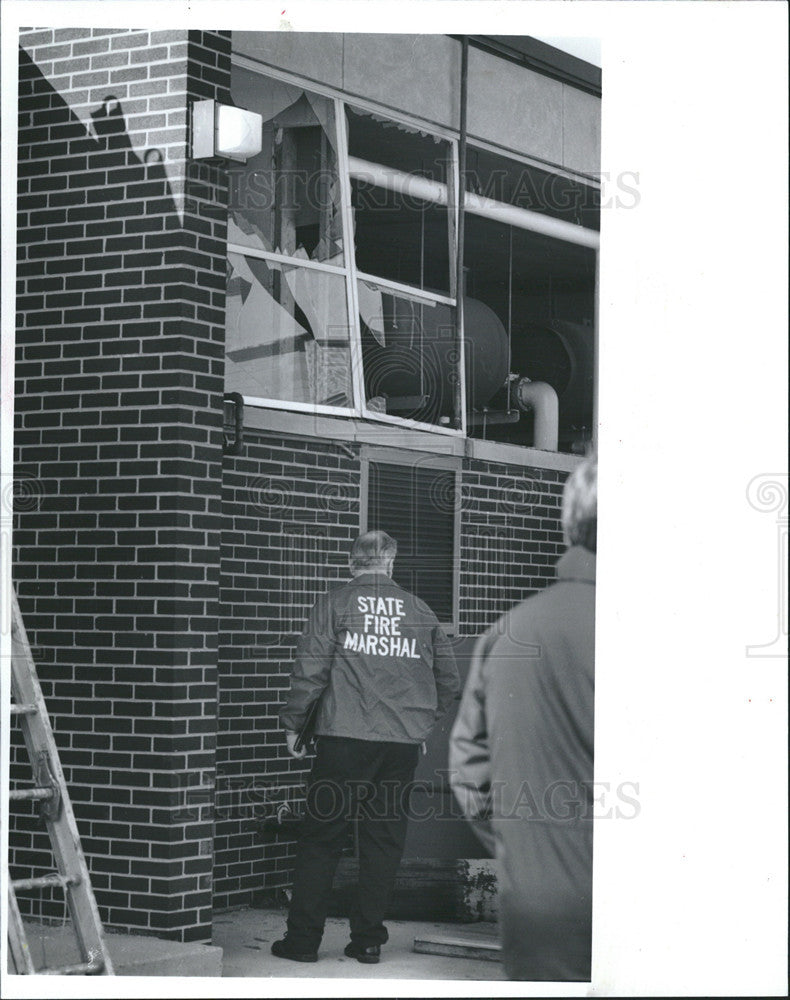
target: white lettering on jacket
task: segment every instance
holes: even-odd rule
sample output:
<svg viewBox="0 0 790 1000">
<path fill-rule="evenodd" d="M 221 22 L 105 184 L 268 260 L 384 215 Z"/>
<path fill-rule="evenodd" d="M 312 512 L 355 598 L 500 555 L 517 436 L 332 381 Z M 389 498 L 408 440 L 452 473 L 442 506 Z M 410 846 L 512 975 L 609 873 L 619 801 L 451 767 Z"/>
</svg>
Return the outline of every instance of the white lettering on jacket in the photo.
<svg viewBox="0 0 790 1000">
<path fill-rule="evenodd" d="M 404 600 L 399 598 L 357 595 L 358 610 L 363 616 L 363 633 L 347 631 L 343 648 L 370 655 L 421 659 L 416 647 L 416 638 L 406 638 L 401 635 L 400 624 L 404 614 Z"/>
<path fill-rule="evenodd" d="M 357 599 L 358 605 L 358 610 L 363 614 L 367 613 L 379 615 L 398 615 L 402 616 L 404 613 L 404 603 L 403 599 L 388 597 L 378 597 L 358 595 Z"/>
</svg>

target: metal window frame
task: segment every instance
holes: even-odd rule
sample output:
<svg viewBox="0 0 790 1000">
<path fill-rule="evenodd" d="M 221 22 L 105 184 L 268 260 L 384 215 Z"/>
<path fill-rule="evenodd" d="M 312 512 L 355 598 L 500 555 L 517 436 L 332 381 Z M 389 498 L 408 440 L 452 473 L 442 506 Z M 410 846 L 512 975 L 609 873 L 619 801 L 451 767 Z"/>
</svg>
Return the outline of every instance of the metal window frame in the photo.
<svg viewBox="0 0 790 1000">
<path fill-rule="evenodd" d="M 424 300 L 454 305 L 460 290 L 455 287 L 455 298 L 439 295 L 357 271 L 352 237 L 351 194 L 346 123 L 344 109 L 347 104 L 431 134 L 449 142 L 452 153 L 452 181 L 458 191 L 460 184 L 458 153 L 459 131 L 366 99 L 239 54 L 231 53 L 231 63 L 256 73 L 330 99 L 334 104 L 337 141 L 337 167 L 341 190 L 344 266 L 330 265 L 229 244 L 229 250 L 299 266 L 312 267 L 346 278 L 354 406 L 347 408 L 328 407 L 320 404 L 293 404 L 286 401 L 244 397 L 244 401 L 251 406 L 358 417 L 370 421 L 466 439 L 468 431 L 462 321 L 457 332 L 460 349 L 459 372 L 462 389 L 461 428 L 453 428 L 370 411 L 365 404 L 357 289 L 357 280 L 366 280 Z M 505 155 L 513 160 L 601 188 L 600 179 L 469 135 L 469 146 Z M 593 443 L 597 442 L 599 325 L 599 291 L 600 247 L 591 247 L 595 254 L 596 278 L 593 327 L 595 376 L 593 390 Z M 455 196 L 450 220 L 456 263 L 458 253 L 459 199 Z"/>
<path fill-rule="evenodd" d="M 443 139 L 458 140 L 459 130 L 442 124 L 342 90 L 328 85 L 237 53 L 231 53 L 231 63 L 291 85 L 305 87 L 317 94 L 357 106 L 362 110 L 383 115 L 394 121 L 399 121 L 414 128 L 429 132 Z M 601 187 L 601 179 L 582 171 L 577 171 L 551 160 L 516 151 L 492 141 L 469 133 L 468 145 L 492 152 L 506 155 L 513 159 L 541 169 L 548 169 L 553 173 Z"/>
<path fill-rule="evenodd" d="M 337 169 L 341 192 L 344 267 L 312 261 L 232 243 L 227 244 L 228 251 L 290 265 L 306 267 L 342 276 L 346 282 L 346 297 L 350 336 L 350 354 L 353 407 L 343 408 L 243 396 L 246 405 L 320 414 L 344 415 L 411 429 L 429 430 L 439 434 L 460 437 L 465 435 L 466 413 L 463 407 L 461 428 L 453 428 L 369 410 L 365 398 L 357 281 L 364 280 L 421 300 L 455 306 L 456 299 L 357 271 L 354 251 L 351 188 L 345 106 L 354 105 L 365 111 L 381 114 L 382 106 L 363 100 L 349 100 L 349 95 L 302 78 L 295 74 L 277 70 L 255 60 L 233 53 L 230 62 L 266 78 L 271 78 L 331 100 L 334 106 L 337 147 Z M 389 108 L 383 107 L 387 119 L 436 135 L 449 143 L 454 171 L 457 175 L 457 138 L 446 130 L 439 128 L 432 123 L 405 115 L 393 115 Z M 448 227 L 457 233 L 457 210 L 448 208 Z M 459 350 L 459 376 L 464 386 L 463 350 Z M 458 344 L 462 345 L 462 330 L 457 330 Z M 450 260 L 450 274 L 454 273 L 454 259 Z M 453 245 L 457 255 L 457 238 Z"/>
<path fill-rule="evenodd" d="M 340 407 L 324 404 L 290 400 L 285 400 L 241 394 L 244 405 L 259 408 L 272 408 L 301 413 L 330 415 L 348 417 L 360 417 L 362 414 L 359 406 L 354 374 L 356 355 L 353 325 L 349 315 L 349 350 L 352 380 L 352 407 Z M 260 249 L 229 242 L 226 247 L 226 255 L 235 254 L 242 256 L 249 256 L 275 263 L 332 274 L 344 280 L 346 287 L 347 307 L 348 311 L 348 277 L 346 269 L 320 262 L 301 259 Z"/>
<path fill-rule="evenodd" d="M 443 304 L 453 307 L 456 303 L 456 298 L 420 289 L 413 286 L 376 276 L 367 272 L 356 270 L 356 279 L 404 296 L 410 299 L 415 299 L 423 302 L 437 304 Z"/>
<path fill-rule="evenodd" d="M 317 270 L 343 277 L 347 277 L 347 269 L 339 265 L 299 258 L 255 247 L 251 247 L 228 241 L 227 246 L 227 252 L 245 256 L 250 256 L 293 267 L 299 267 L 307 269 Z"/>
<path fill-rule="evenodd" d="M 343 102 L 338 97 L 334 97 L 337 144 L 338 169 L 341 197 L 341 216 L 343 231 L 343 244 L 345 267 L 346 292 L 349 314 L 350 336 L 352 343 L 351 357 L 352 367 L 352 380 L 355 408 L 360 417 L 365 415 L 364 369 L 362 355 L 358 295 L 355 271 L 355 250 L 353 236 L 353 217 L 351 191 L 351 182 L 348 170 L 348 143 L 347 124 Z"/>
<path fill-rule="evenodd" d="M 237 53 L 231 53 L 231 63 L 260 74 L 332 99 L 339 100 L 344 104 L 354 105 L 365 111 L 384 115 L 393 121 L 399 121 L 413 128 L 424 131 L 448 140 L 457 140 L 458 131 L 425 118 L 400 111 L 380 102 L 373 101 L 332 86 L 271 65 Z"/>
<path fill-rule="evenodd" d="M 462 486 L 463 459 L 459 456 L 445 455 L 422 451 L 375 446 L 362 444 L 360 451 L 360 534 L 368 530 L 370 463 L 387 464 L 403 467 L 413 467 L 417 465 L 434 470 L 454 472 L 456 489 L 459 499 Z M 453 529 L 452 580 L 452 622 L 439 622 L 449 635 L 458 635 L 460 631 L 460 574 L 461 503 L 457 502 L 454 509 Z M 415 462 L 415 455 L 424 455 L 425 462 Z"/>
</svg>

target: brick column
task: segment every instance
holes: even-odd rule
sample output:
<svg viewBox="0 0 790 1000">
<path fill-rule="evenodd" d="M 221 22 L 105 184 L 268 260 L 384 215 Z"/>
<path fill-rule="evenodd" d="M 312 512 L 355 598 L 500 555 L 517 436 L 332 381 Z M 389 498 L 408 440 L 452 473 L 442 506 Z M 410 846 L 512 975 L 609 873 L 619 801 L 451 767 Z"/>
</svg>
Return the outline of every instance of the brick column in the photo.
<svg viewBox="0 0 790 1000">
<path fill-rule="evenodd" d="M 184 940 L 210 939 L 215 753 L 227 177 L 222 164 L 198 168 L 188 160 L 188 106 L 199 97 L 229 97 L 230 33 L 85 29 L 32 29 L 21 34 L 20 85 L 16 469 L 19 477 L 36 486 L 15 517 L 15 584 L 39 667 L 103 919 L 108 925 Z M 16 871 L 49 866 L 32 814 L 13 810 L 11 863 Z"/>
</svg>

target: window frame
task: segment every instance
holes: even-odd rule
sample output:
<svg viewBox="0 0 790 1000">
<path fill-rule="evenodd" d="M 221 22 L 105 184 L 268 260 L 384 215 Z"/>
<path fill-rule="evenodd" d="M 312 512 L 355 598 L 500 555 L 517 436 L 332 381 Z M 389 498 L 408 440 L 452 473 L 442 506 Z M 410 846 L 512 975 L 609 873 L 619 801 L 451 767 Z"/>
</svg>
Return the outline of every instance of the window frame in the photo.
<svg viewBox="0 0 790 1000">
<path fill-rule="evenodd" d="M 337 172 L 341 188 L 341 210 L 343 245 L 343 266 L 291 256 L 226 241 L 226 256 L 231 253 L 332 274 L 344 280 L 349 337 L 349 361 L 351 373 L 352 407 L 339 407 L 330 405 L 241 395 L 245 405 L 305 413 L 346 416 L 361 416 L 359 384 L 362 377 L 361 367 L 362 361 L 359 343 L 359 324 L 352 310 L 356 308 L 356 296 L 351 293 L 352 280 L 349 271 L 349 264 L 353 265 L 353 249 L 348 238 L 350 227 L 350 203 L 347 199 L 343 178 L 347 173 L 347 154 L 343 103 L 339 98 L 319 92 L 295 79 L 282 79 L 274 74 L 264 73 L 255 62 L 237 56 L 232 62 L 265 78 L 280 79 L 283 83 L 315 93 L 332 102 L 335 120 L 335 136 L 338 152 Z M 341 163 L 341 151 L 344 159 Z"/>
<path fill-rule="evenodd" d="M 416 464 L 415 457 L 422 454 L 426 460 L 419 463 L 421 467 L 438 470 L 454 472 L 455 478 L 456 496 L 461 497 L 463 463 L 461 457 L 414 450 L 373 446 L 362 443 L 360 450 L 360 533 L 366 532 L 368 528 L 370 463 L 412 467 Z M 452 621 L 439 621 L 442 628 L 451 636 L 458 635 L 460 630 L 460 559 L 461 511 L 462 505 L 460 501 L 454 504 L 453 519 L 452 592 Z"/>
<path fill-rule="evenodd" d="M 456 267 L 458 250 L 459 202 L 458 193 L 460 182 L 458 131 L 320 83 L 233 52 L 230 63 L 260 75 L 303 89 L 332 101 L 335 114 L 338 180 L 341 188 L 341 216 L 343 231 L 343 267 L 257 250 L 229 243 L 226 250 L 298 266 L 311 267 L 345 278 L 349 330 L 352 400 L 351 408 L 243 396 L 244 403 L 255 407 L 350 418 L 456 438 L 469 439 L 466 398 L 465 350 L 459 350 L 459 375 L 461 387 L 461 427 L 455 428 L 368 410 L 365 397 L 357 282 L 363 280 L 416 297 L 457 308 Z M 448 196 L 453 209 L 448 213 L 451 297 L 430 292 L 356 270 L 347 125 L 344 109 L 346 105 L 387 117 L 390 121 L 423 131 L 448 142 L 451 150 L 451 168 L 447 178 Z M 600 188 L 600 179 L 470 136 L 468 146 L 505 155 L 516 161 Z M 594 360 L 592 442 L 597 443 L 598 385 L 598 337 L 600 245 L 594 247 L 596 277 L 594 298 L 593 347 Z M 463 316 L 456 330 L 459 346 L 464 343 Z"/>
<path fill-rule="evenodd" d="M 396 293 L 401 292 L 413 298 L 457 308 L 457 298 L 426 291 L 422 289 L 357 270 L 353 239 L 346 239 L 346 232 L 353 234 L 351 173 L 349 167 L 348 139 L 344 106 L 352 104 L 364 110 L 370 110 L 361 102 L 338 99 L 337 121 L 342 124 L 343 142 L 338 144 L 338 163 L 344 211 L 344 248 L 349 247 L 348 272 L 355 306 L 352 323 L 352 331 L 356 341 L 360 371 L 359 416 L 366 420 L 415 429 L 429 429 L 433 432 L 458 437 L 466 436 L 466 406 L 462 407 L 461 428 L 448 427 L 370 410 L 367 405 L 364 389 L 364 370 L 362 362 L 361 333 L 358 305 L 358 281 L 366 281 Z M 458 248 L 457 235 L 458 229 L 457 204 L 454 204 L 452 212 L 448 212 L 448 227 L 450 231 L 450 288 L 454 290 Z M 448 141 L 451 149 L 453 174 L 458 175 L 458 138 L 439 135 L 442 139 Z M 391 121 L 409 125 L 413 124 L 404 118 L 393 116 L 388 112 L 387 116 Z M 463 386 L 463 351 L 460 351 L 460 378 Z M 463 330 L 456 328 L 456 334 L 459 344 L 463 344 Z"/>
</svg>

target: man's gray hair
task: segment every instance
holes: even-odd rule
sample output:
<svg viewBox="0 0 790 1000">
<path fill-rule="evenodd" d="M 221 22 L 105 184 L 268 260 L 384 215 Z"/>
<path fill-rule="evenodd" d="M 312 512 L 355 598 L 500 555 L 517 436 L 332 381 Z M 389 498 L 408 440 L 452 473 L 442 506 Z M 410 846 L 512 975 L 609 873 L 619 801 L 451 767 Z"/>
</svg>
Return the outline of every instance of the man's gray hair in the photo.
<svg viewBox="0 0 790 1000">
<path fill-rule="evenodd" d="M 575 469 L 565 484 L 562 508 L 562 524 L 567 546 L 581 545 L 593 552 L 596 551 L 597 517 L 597 455 L 593 453 L 587 456 Z"/>
<path fill-rule="evenodd" d="M 384 531 L 370 531 L 360 535 L 354 542 L 351 549 L 350 562 L 353 571 L 368 568 L 384 567 L 390 558 L 394 558 L 397 552 L 397 542 Z"/>
</svg>

